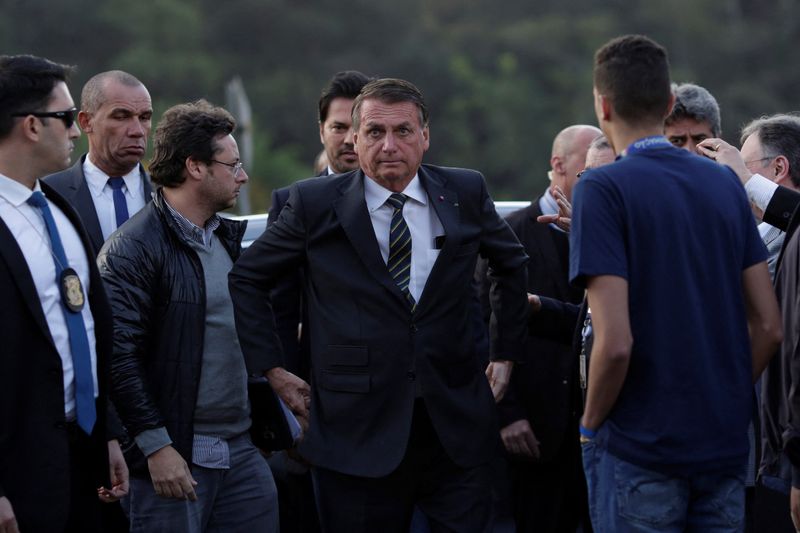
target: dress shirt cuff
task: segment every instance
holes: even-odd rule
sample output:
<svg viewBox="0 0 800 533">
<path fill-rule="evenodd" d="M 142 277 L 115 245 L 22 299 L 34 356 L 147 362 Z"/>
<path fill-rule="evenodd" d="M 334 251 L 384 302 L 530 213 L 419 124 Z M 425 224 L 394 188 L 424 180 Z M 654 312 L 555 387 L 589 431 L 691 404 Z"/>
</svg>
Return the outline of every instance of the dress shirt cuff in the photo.
<svg viewBox="0 0 800 533">
<path fill-rule="evenodd" d="M 146 458 L 147 457 L 162 448 L 172 444 L 172 442 L 165 427 L 161 427 L 144 431 L 135 436 L 136 443 Z"/>
<path fill-rule="evenodd" d="M 770 180 L 759 174 L 755 174 L 745 183 L 745 189 L 749 199 L 760 211 L 765 211 L 778 185 Z"/>
</svg>

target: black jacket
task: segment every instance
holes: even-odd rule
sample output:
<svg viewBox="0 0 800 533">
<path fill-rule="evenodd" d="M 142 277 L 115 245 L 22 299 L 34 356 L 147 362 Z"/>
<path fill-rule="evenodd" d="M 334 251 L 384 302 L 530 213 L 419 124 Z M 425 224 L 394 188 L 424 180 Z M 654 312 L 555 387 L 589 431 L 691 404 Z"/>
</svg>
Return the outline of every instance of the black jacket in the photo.
<svg viewBox="0 0 800 533">
<path fill-rule="evenodd" d="M 193 436 L 193 420 L 201 369 L 206 308 L 205 282 L 201 262 L 196 252 L 184 241 L 179 228 L 169 213 L 160 189 L 152 201 L 109 238 L 100 251 L 98 263 L 114 315 L 114 345 L 112 361 L 112 397 L 120 416 L 130 435 L 135 436 L 146 430 L 166 427 L 175 448 L 188 463 L 191 459 Z M 245 223 L 224 219 L 215 233 L 235 262 L 240 253 Z M 139 448 L 134 444 L 126 446 L 125 451 L 131 474 L 142 477 L 147 475 L 147 465 Z"/>
</svg>

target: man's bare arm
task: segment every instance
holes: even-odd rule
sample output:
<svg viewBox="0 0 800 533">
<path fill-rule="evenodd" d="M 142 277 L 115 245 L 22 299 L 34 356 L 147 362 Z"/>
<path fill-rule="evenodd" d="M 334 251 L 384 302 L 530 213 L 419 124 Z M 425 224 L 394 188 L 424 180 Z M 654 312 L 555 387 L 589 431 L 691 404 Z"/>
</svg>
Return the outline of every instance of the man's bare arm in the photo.
<svg viewBox="0 0 800 533">
<path fill-rule="evenodd" d="M 626 377 L 633 343 L 630 325 L 628 299 L 628 281 L 617 276 L 596 276 L 588 279 L 588 299 L 591 310 L 594 341 L 590 365 L 586 404 L 581 425 L 590 430 L 594 430 L 603 423 L 616 401 Z"/>
<path fill-rule="evenodd" d="M 782 339 L 782 330 L 780 313 L 770 278 L 766 261 L 749 267 L 743 271 L 742 280 L 745 299 L 747 319 L 751 342 L 753 373 L 753 381 L 757 380 L 775 353 Z"/>
</svg>

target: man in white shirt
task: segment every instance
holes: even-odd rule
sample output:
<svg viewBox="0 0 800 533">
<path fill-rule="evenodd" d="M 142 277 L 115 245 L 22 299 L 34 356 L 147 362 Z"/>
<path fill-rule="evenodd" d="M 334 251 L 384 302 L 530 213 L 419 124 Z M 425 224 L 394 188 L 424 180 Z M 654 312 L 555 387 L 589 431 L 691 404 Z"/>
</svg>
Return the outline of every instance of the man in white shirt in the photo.
<svg viewBox="0 0 800 533">
<path fill-rule="evenodd" d="M 101 531 L 98 497 L 112 502 L 127 492 L 128 474 L 118 443 L 106 438 L 106 407 L 111 336 L 110 311 L 94 261 L 95 255 L 77 214 L 61 196 L 38 178 L 68 166 L 74 140 L 81 135 L 74 122 L 76 110 L 65 81 L 71 69 L 35 56 L 1 56 L 0 67 L 0 293 L 4 295 L 0 313 L 0 369 L 0 531 Z"/>
<path fill-rule="evenodd" d="M 153 111 L 150 96 L 146 88 L 137 78 L 123 71 L 115 70 L 94 75 L 84 86 L 81 97 L 81 110 L 78 114 L 78 123 L 89 139 L 89 152 L 70 168 L 46 178 L 46 182 L 64 196 L 79 213 L 97 252 L 109 235 L 143 207 L 151 198 L 152 188 L 149 177 L 140 162 L 145 155 Z"/>
</svg>

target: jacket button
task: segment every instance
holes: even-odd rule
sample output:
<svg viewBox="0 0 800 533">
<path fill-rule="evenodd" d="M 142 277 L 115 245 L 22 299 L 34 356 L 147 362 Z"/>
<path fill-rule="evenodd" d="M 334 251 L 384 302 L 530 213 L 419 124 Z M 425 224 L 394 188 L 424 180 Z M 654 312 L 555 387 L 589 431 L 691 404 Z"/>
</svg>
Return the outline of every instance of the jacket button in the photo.
<svg viewBox="0 0 800 533">
<path fill-rule="evenodd" d="M 407 377 L 409 381 L 414 381 L 415 379 L 415 372 L 411 371 L 408 371 L 407 373 Z"/>
<path fill-rule="evenodd" d="M 410 330 L 412 333 L 416 333 L 418 330 L 417 326 L 416 325 L 412 323 L 410 326 Z"/>
</svg>

